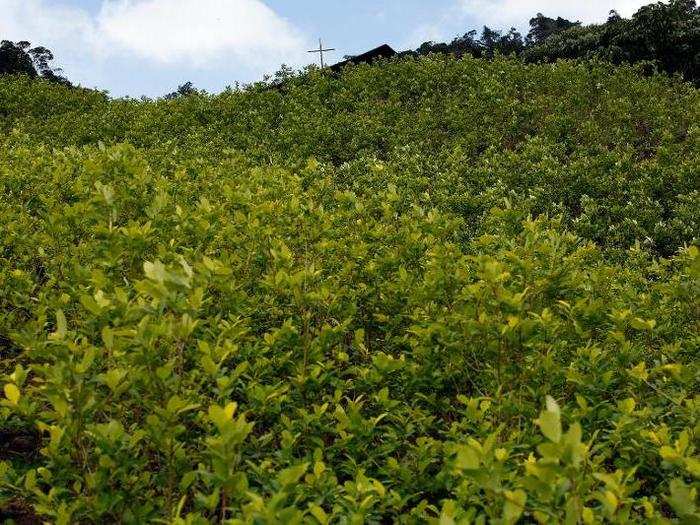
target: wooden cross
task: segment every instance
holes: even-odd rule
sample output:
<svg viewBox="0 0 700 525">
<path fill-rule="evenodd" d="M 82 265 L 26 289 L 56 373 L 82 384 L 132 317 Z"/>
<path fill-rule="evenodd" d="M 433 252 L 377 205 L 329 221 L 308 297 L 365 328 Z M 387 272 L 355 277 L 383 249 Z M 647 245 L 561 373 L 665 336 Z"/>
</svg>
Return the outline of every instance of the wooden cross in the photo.
<svg viewBox="0 0 700 525">
<path fill-rule="evenodd" d="M 323 47 L 322 41 L 319 37 L 319 48 L 314 50 L 309 50 L 308 53 L 319 53 L 320 56 L 321 68 L 325 68 L 324 59 L 324 52 L 333 51 L 335 51 L 335 48 L 331 48 L 325 49 Z"/>
</svg>

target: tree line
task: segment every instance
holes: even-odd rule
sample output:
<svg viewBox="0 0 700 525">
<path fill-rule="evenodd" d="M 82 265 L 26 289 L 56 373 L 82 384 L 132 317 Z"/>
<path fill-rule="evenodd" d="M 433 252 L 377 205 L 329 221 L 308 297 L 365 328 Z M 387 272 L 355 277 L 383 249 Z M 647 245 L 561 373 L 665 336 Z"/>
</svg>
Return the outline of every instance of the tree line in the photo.
<svg viewBox="0 0 700 525">
<path fill-rule="evenodd" d="M 45 47 L 41 46 L 32 47 L 31 43 L 27 41 L 14 42 L 3 39 L 0 43 L 0 74 L 24 74 L 31 78 L 43 78 L 52 82 L 67 85 L 71 85 L 67 78 L 62 75 L 62 69 L 52 66 L 54 58 L 53 53 Z"/>
<path fill-rule="evenodd" d="M 603 59 L 616 64 L 648 62 L 651 67 L 670 74 L 680 74 L 686 80 L 700 85 L 700 9 L 695 0 L 671 0 L 667 3 L 659 2 L 643 6 L 628 20 L 612 10 L 605 23 L 586 25 L 560 17 L 551 18 L 539 13 L 529 21 L 530 31 L 524 36 L 515 28 L 505 31 L 484 27 L 480 32 L 472 30 L 447 43 L 425 42 L 415 50 L 405 51 L 399 55 L 421 56 L 434 53 L 460 56 L 469 55 L 479 58 L 491 59 L 496 55 L 515 55 L 530 63 L 554 62 L 560 59 Z M 27 41 L 13 42 L 4 39 L 0 44 L 0 74 L 24 74 L 32 78 L 43 78 L 52 82 L 71 85 L 60 69 L 52 66 L 54 56 L 50 50 L 42 46 L 34 47 Z M 191 83 L 187 83 L 165 97 L 172 98 L 189 95 L 196 91 Z"/>
<path fill-rule="evenodd" d="M 696 83 L 700 83 L 700 11 L 695 0 L 671 0 L 666 3 L 658 2 L 641 7 L 630 19 L 623 18 L 617 11 L 611 11 L 605 23 L 586 25 L 559 17 L 550 18 L 540 13 L 529 21 L 530 31 L 525 37 L 513 27 L 508 31 L 498 31 L 485 26 L 480 34 L 473 30 L 447 43 L 426 42 L 415 50 L 404 53 L 418 56 L 433 53 L 453 54 L 458 56 L 469 55 L 482 58 L 492 58 L 495 54 L 518 55 L 528 62 L 554 62 L 560 59 L 603 59 L 617 64 L 647 62 L 653 64 L 661 71 L 671 74 L 681 74 L 685 79 Z"/>
</svg>

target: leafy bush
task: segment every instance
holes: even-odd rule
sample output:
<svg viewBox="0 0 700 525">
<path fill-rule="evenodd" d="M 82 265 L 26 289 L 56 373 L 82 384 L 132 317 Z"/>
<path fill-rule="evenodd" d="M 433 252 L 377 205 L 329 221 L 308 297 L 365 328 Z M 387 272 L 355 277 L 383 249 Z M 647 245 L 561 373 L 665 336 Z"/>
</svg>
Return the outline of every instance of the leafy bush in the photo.
<svg viewBox="0 0 700 525">
<path fill-rule="evenodd" d="M 698 93 L 688 84 L 597 63 L 533 66 L 502 58 L 491 62 L 432 58 L 353 68 L 338 79 L 317 73 L 287 78 L 283 87 L 153 101 L 118 100 L 17 78 L 0 80 L 4 137 L 0 138 L 0 371 L 0 517 L 66 523 L 118 522 L 345 523 L 687 522 L 699 520 L 698 501 L 700 254 L 698 247 Z"/>
</svg>

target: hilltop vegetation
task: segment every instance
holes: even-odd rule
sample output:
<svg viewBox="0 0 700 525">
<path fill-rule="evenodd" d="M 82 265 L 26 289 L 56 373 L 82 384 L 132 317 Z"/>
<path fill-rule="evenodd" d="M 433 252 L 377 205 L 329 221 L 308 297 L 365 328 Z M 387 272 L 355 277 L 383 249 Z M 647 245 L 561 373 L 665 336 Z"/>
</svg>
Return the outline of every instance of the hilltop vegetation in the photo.
<svg viewBox="0 0 700 525">
<path fill-rule="evenodd" d="M 506 32 L 484 27 L 480 34 L 476 31 L 471 31 L 447 43 L 426 42 L 413 53 L 420 55 L 430 53 L 444 53 L 491 58 L 497 53 L 504 55 L 516 54 L 531 63 L 555 62 L 560 59 L 601 59 L 616 64 L 646 63 L 649 69 L 657 69 L 668 74 L 680 74 L 687 80 L 700 84 L 700 9 L 695 0 L 670 0 L 662 2 L 656 2 L 643 6 L 628 20 L 615 11 L 611 11 L 605 23 L 587 25 L 561 18 L 550 18 L 540 13 L 530 20 L 530 31 L 525 38 L 514 28 Z"/>
<path fill-rule="evenodd" d="M 698 522 L 699 424 L 700 212 L 700 96 L 695 88 L 676 79 L 596 62 L 535 65 L 498 57 L 491 61 L 433 56 L 355 67 L 336 77 L 317 71 L 283 77 L 282 88 L 259 85 L 214 96 L 200 93 L 159 101 L 110 100 L 106 95 L 18 77 L 0 78 L 0 346 L 4 395 L 0 410 L 0 517 L 66 523 L 301 523 L 507 523 Z"/>
<path fill-rule="evenodd" d="M 614 64 L 643 64 L 647 73 L 658 71 L 671 75 L 679 75 L 687 81 L 700 85 L 700 8 L 695 0 L 663 0 L 640 7 L 630 18 L 624 18 L 615 10 L 600 15 L 608 15 L 606 23 L 584 25 L 579 21 L 572 21 L 561 17 L 553 18 L 539 12 L 529 20 L 530 31 L 524 36 L 514 27 L 504 31 L 485 26 L 481 29 L 469 31 L 449 42 L 425 42 L 414 50 L 403 51 L 398 55 L 416 57 L 434 54 L 444 54 L 460 57 L 467 55 L 477 58 L 492 59 L 496 56 L 516 56 L 528 63 L 553 63 L 560 59 L 581 60 L 604 60 Z M 62 70 L 53 66 L 54 54 L 43 46 L 33 46 L 27 41 L 14 42 L 2 40 L 0 44 L 0 74 L 21 74 L 68 86 L 71 82 L 62 75 Z M 185 82 L 175 91 L 163 96 L 168 99 L 190 95 L 197 91 L 191 82 Z"/>
<path fill-rule="evenodd" d="M 67 86 L 71 85 L 69 81 L 61 75 L 61 69 L 53 67 L 51 63 L 54 59 L 53 53 L 48 49 L 42 46 L 31 47 L 30 43 L 26 41 L 14 42 L 3 40 L 0 43 L 0 75 L 15 75 L 20 74 L 25 75 L 31 78 L 41 78 L 49 81 Z"/>
</svg>

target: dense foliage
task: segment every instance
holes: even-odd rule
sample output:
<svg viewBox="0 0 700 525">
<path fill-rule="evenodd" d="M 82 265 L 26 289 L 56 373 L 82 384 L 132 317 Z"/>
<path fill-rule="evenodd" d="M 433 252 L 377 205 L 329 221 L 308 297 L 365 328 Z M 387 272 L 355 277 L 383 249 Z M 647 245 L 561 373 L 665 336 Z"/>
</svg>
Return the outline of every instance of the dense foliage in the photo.
<svg viewBox="0 0 700 525">
<path fill-rule="evenodd" d="M 340 78 L 315 71 L 298 77 L 285 72 L 282 87 L 256 86 L 215 96 L 197 93 L 160 101 L 110 100 L 101 93 L 73 90 L 20 77 L 0 79 L 0 433 L 0 517 L 61 523 L 336 523 L 697 522 L 699 478 L 700 216 L 700 94 L 687 83 L 600 63 L 533 65 L 497 57 L 492 61 L 432 57 L 350 68 Z"/>
<path fill-rule="evenodd" d="M 466 54 L 477 57 L 492 57 L 495 53 L 520 55 L 528 62 L 554 62 L 560 59 L 585 59 L 598 58 L 617 64 L 646 62 L 669 74 L 680 74 L 687 80 L 700 84 L 700 8 L 695 0 L 670 0 L 666 2 L 656 2 L 642 7 L 629 19 L 622 18 L 617 12 L 612 11 L 606 23 L 583 26 L 578 22 L 573 22 L 559 17 L 555 19 L 539 14 L 530 20 L 530 32 L 525 38 L 513 28 L 507 32 L 493 30 L 485 26 L 479 38 L 476 31 L 471 31 L 449 43 L 426 42 L 414 52 L 419 55 L 431 53 L 447 53 L 459 56 Z"/>
<path fill-rule="evenodd" d="M 587 58 L 598 57 L 615 63 L 648 61 L 656 64 L 659 69 L 670 74 L 682 74 L 686 79 L 700 83 L 700 10 L 695 0 L 673 0 L 668 3 L 659 2 L 642 7 L 631 19 L 626 19 L 613 12 L 605 24 L 574 28 L 554 34 L 540 45 L 531 47 L 524 55 L 528 61 L 553 61 L 563 58 Z"/>
<path fill-rule="evenodd" d="M 50 50 L 42 46 L 31 47 L 31 45 L 28 41 L 13 42 L 3 39 L 0 43 L 0 75 L 15 74 L 22 74 L 34 78 L 42 78 L 48 81 L 65 85 L 70 85 L 69 81 L 61 75 L 61 69 L 52 67 L 52 63 L 54 56 Z"/>
</svg>

